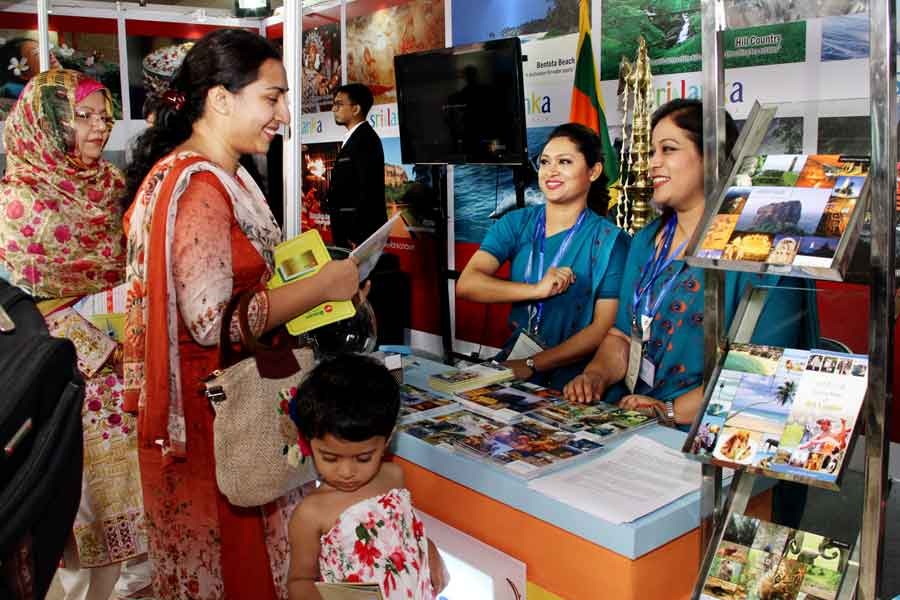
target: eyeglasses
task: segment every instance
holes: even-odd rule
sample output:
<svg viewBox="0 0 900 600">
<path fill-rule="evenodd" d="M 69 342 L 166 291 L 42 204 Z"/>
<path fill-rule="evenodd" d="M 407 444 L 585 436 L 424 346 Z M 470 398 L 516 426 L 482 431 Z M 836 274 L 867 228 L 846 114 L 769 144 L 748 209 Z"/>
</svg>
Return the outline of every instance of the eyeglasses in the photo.
<svg viewBox="0 0 900 600">
<path fill-rule="evenodd" d="M 91 124 L 92 121 L 96 120 L 107 129 L 111 129 L 115 125 L 115 120 L 105 112 L 95 112 L 76 108 L 73 113 L 76 120 L 86 124 Z"/>
<path fill-rule="evenodd" d="M 333 104 L 333 108 L 340 108 L 346 106 L 352 106 L 356 105 L 356 103 L 350 102 L 334 101 Z"/>
</svg>

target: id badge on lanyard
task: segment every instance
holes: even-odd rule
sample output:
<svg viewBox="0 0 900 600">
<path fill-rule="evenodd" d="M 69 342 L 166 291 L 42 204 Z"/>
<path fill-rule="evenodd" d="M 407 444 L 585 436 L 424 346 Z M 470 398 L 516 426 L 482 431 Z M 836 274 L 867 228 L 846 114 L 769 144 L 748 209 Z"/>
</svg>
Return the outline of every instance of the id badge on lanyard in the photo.
<svg viewBox="0 0 900 600">
<path fill-rule="evenodd" d="M 632 329 L 629 344 L 629 352 L 625 383 L 630 392 L 634 393 L 638 380 L 642 381 L 651 388 L 654 386 L 656 365 L 646 356 L 646 344 L 650 341 L 651 328 L 654 317 L 678 276 L 675 272 L 662 287 L 652 307 L 650 301 L 651 291 L 654 283 L 672 262 L 686 242 L 682 243 L 670 256 L 669 251 L 674 238 L 676 223 L 673 217 L 666 225 L 663 237 L 662 247 L 658 255 L 654 252 L 644 271 L 634 295 Z"/>
<path fill-rule="evenodd" d="M 626 386 L 630 392 L 634 393 L 638 380 L 642 381 L 652 389 L 655 381 L 655 365 L 645 354 L 645 346 L 649 338 L 651 318 L 641 315 L 641 328 L 637 323 L 637 319 L 634 319 L 629 344 L 628 365 L 625 380 Z"/>
<path fill-rule="evenodd" d="M 529 282 L 535 270 L 535 283 L 539 282 L 544 275 L 544 252 L 546 227 L 545 220 L 546 216 L 545 209 L 542 209 L 536 221 L 533 241 L 524 275 L 525 282 Z M 550 267 L 556 268 L 572 242 L 574 237 L 580 229 L 586 217 L 587 209 L 584 209 L 566 235 L 551 262 Z M 543 316 L 544 302 L 540 301 L 528 306 L 528 321 L 527 332 L 534 338 L 540 338 L 540 328 Z M 540 246 L 537 258 L 537 266 L 534 270 L 535 256 L 534 247 L 535 242 Z"/>
</svg>

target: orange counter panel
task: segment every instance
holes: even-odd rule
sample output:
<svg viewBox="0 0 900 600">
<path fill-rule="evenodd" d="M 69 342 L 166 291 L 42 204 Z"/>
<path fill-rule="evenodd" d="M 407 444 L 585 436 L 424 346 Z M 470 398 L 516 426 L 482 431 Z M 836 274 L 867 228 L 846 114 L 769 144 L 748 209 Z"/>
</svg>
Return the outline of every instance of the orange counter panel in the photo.
<svg viewBox="0 0 900 600">
<path fill-rule="evenodd" d="M 564 530 L 492 499 L 396 456 L 392 460 L 402 467 L 416 506 L 425 512 L 525 563 L 529 581 L 566 600 L 680 599 L 689 597 L 695 581 L 700 558 L 699 531 L 694 530 L 635 560 L 605 549 Z M 751 512 L 762 518 L 768 518 L 771 499 L 768 492 L 754 499 Z"/>
</svg>

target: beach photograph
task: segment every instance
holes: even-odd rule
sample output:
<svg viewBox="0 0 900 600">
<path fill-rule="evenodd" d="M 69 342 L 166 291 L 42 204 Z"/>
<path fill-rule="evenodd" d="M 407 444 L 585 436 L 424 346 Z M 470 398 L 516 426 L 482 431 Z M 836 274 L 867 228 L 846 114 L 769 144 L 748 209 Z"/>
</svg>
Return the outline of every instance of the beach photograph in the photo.
<svg viewBox="0 0 900 600">
<path fill-rule="evenodd" d="M 766 346 L 753 344 L 733 343 L 730 347 L 723 365 L 723 369 L 745 373 L 768 376 L 774 375 L 778 368 L 779 361 L 784 352 L 783 348 L 772 346 Z"/>
<path fill-rule="evenodd" d="M 755 375 L 744 375 L 731 406 L 726 422 L 726 426 L 757 432 L 765 435 L 766 440 L 779 439 L 782 433 L 796 394 L 799 378 L 785 379 Z M 772 453 L 771 442 L 768 448 L 761 447 L 764 441 L 761 436 L 756 450 L 762 450 L 768 453 Z"/>
</svg>

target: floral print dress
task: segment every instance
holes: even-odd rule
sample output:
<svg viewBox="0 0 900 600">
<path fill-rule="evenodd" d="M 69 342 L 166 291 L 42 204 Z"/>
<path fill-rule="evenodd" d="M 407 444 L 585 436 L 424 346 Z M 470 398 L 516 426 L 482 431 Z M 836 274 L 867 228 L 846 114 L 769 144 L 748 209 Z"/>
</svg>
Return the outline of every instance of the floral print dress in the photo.
<svg viewBox="0 0 900 600">
<path fill-rule="evenodd" d="M 409 491 L 405 489 L 392 489 L 386 493 L 354 504 L 343 512 L 333 527 L 320 539 L 319 570 L 325 582 L 378 582 L 385 600 L 432 600 L 434 596 L 430 581 L 426 536 L 423 523 L 414 515 Z"/>
</svg>

